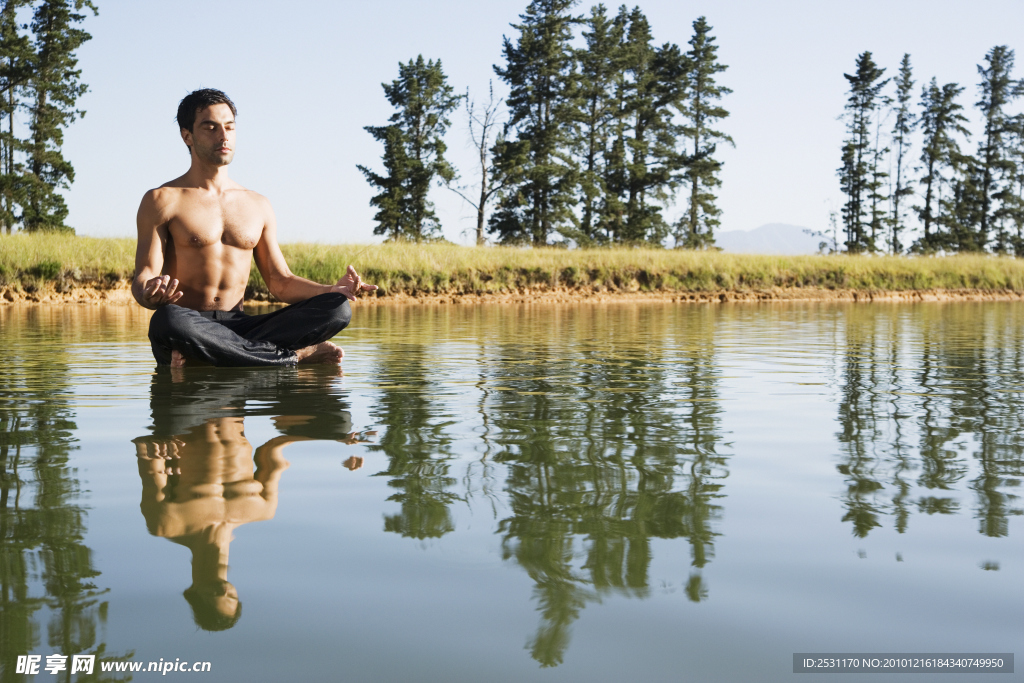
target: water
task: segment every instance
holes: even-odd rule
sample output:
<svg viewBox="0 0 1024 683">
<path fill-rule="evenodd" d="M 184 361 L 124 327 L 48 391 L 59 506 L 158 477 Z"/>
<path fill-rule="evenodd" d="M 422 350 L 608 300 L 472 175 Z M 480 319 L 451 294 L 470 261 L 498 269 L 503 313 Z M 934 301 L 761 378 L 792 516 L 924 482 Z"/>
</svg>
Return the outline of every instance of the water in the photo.
<svg viewBox="0 0 1024 683">
<path fill-rule="evenodd" d="M 147 312 L 127 307 L 0 308 L 0 580 L 0 680 L 17 680 L 16 655 L 98 653 L 103 660 L 211 662 L 210 681 L 423 681 L 791 680 L 793 652 L 1013 652 L 1024 636 L 1020 485 L 1024 467 L 1024 303 L 905 304 L 610 305 L 357 308 L 354 324 L 338 338 L 347 350 L 343 376 L 326 368 L 156 371 L 146 341 Z"/>
</svg>

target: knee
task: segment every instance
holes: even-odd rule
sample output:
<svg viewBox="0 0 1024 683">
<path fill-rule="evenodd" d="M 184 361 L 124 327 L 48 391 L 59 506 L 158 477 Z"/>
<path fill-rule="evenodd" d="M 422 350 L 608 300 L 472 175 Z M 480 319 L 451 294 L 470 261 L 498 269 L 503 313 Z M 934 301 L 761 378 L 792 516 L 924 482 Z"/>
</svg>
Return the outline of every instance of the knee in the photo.
<svg viewBox="0 0 1024 683">
<path fill-rule="evenodd" d="M 317 295 L 309 300 L 307 305 L 315 309 L 320 320 L 324 321 L 325 326 L 331 329 L 335 334 L 345 328 L 350 323 L 352 315 L 351 307 L 348 298 L 343 294 L 334 292 Z"/>
<path fill-rule="evenodd" d="M 149 334 L 150 340 L 167 339 L 171 337 L 180 337 L 184 327 L 184 321 L 190 311 L 180 306 L 170 304 L 159 307 L 154 313 L 150 321 Z"/>
<path fill-rule="evenodd" d="M 329 296 L 341 298 L 338 300 L 333 301 L 333 306 L 330 308 L 331 322 L 332 327 L 336 327 L 339 332 L 348 326 L 351 320 L 352 314 L 351 306 L 349 300 L 344 295 L 332 293 Z"/>
</svg>

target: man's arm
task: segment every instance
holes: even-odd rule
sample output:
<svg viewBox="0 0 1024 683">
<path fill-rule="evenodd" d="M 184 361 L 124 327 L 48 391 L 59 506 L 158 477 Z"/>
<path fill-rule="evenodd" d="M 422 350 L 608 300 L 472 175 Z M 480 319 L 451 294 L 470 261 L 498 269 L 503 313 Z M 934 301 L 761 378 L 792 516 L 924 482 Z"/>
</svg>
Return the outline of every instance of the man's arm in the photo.
<svg viewBox="0 0 1024 683">
<path fill-rule="evenodd" d="M 268 200 L 260 196 L 265 211 L 265 224 L 261 238 L 254 250 L 256 264 L 272 295 L 279 300 L 289 304 L 301 302 L 320 294 L 332 292 L 342 293 L 352 301 L 362 291 L 377 290 L 377 286 L 363 283 L 357 272 L 350 265 L 346 274 L 334 285 L 322 285 L 295 275 L 290 271 L 278 244 L 276 234 L 276 219 Z"/>
<path fill-rule="evenodd" d="M 162 274 L 169 236 L 167 224 L 156 195 L 157 191 L 151 190 L 144 195 L 137 216 L 138 237 L 134 278 L 131 289 L 134 297 L 139 304 L 150 309 L 155 309 L 163 305 L 176 302 L 183 296 L 183 292 L 177 291 L 178 281 Z"/>
</svg>

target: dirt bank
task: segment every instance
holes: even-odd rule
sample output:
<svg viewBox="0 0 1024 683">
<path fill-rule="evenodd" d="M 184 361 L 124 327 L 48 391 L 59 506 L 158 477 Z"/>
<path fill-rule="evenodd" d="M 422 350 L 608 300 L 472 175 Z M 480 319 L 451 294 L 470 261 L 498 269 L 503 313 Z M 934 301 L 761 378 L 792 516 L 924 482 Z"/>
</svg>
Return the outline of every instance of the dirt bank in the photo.
<svg viewBox="0 0 1024 683">
<path fill-rule="evenodd" d="M 1024 292 L 983 290 L 979 289 L 882 291 L 796 287 L 755 290 L 723 290 L 692 292 L 650 291 L 614 291 L 604 288 L 537 287 L 502 293 L 437 294 L 397 293 L 374 297 L 363 297 L 359 303 L 366 305 L 474 304 L 481 303 L 600 303 L 642 301 L 690 303 L 770 302 L 789 301 L 850 302 L 992 301 L 1024 300 Z M 122 282 L 67 286 L 46 285 L 32 292 L 20 291 L 10 287 L 0 288 L 0 305 L 134 305 L 128 282 Z M 246 303 L 260 304 L 264 302 L 253 300 Z"/>
</svg>

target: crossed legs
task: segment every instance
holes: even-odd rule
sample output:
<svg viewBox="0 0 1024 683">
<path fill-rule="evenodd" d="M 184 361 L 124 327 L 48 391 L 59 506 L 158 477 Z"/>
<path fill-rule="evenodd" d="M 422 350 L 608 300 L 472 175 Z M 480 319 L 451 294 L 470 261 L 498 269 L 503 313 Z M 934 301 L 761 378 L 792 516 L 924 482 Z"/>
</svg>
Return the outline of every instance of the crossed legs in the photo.
<svg viewBox="0 0 1024 683">
<path fill-rule="evenodd" d="M 170 304 L 158 308 L 151 319 L 149 333 L 154 355 L 159 365 L 182 365 L 189 360 L 197 360 L 217 366 L 279 366 L 300 363 L 339 363 L 343 355 L 342 349 L 328 341 L 348 325 L 351 319 L 351 309 L 346 296 L 329 292 L 263 315 L 248 316 L 240 312 L 200 312 Z"/>
</svg>

